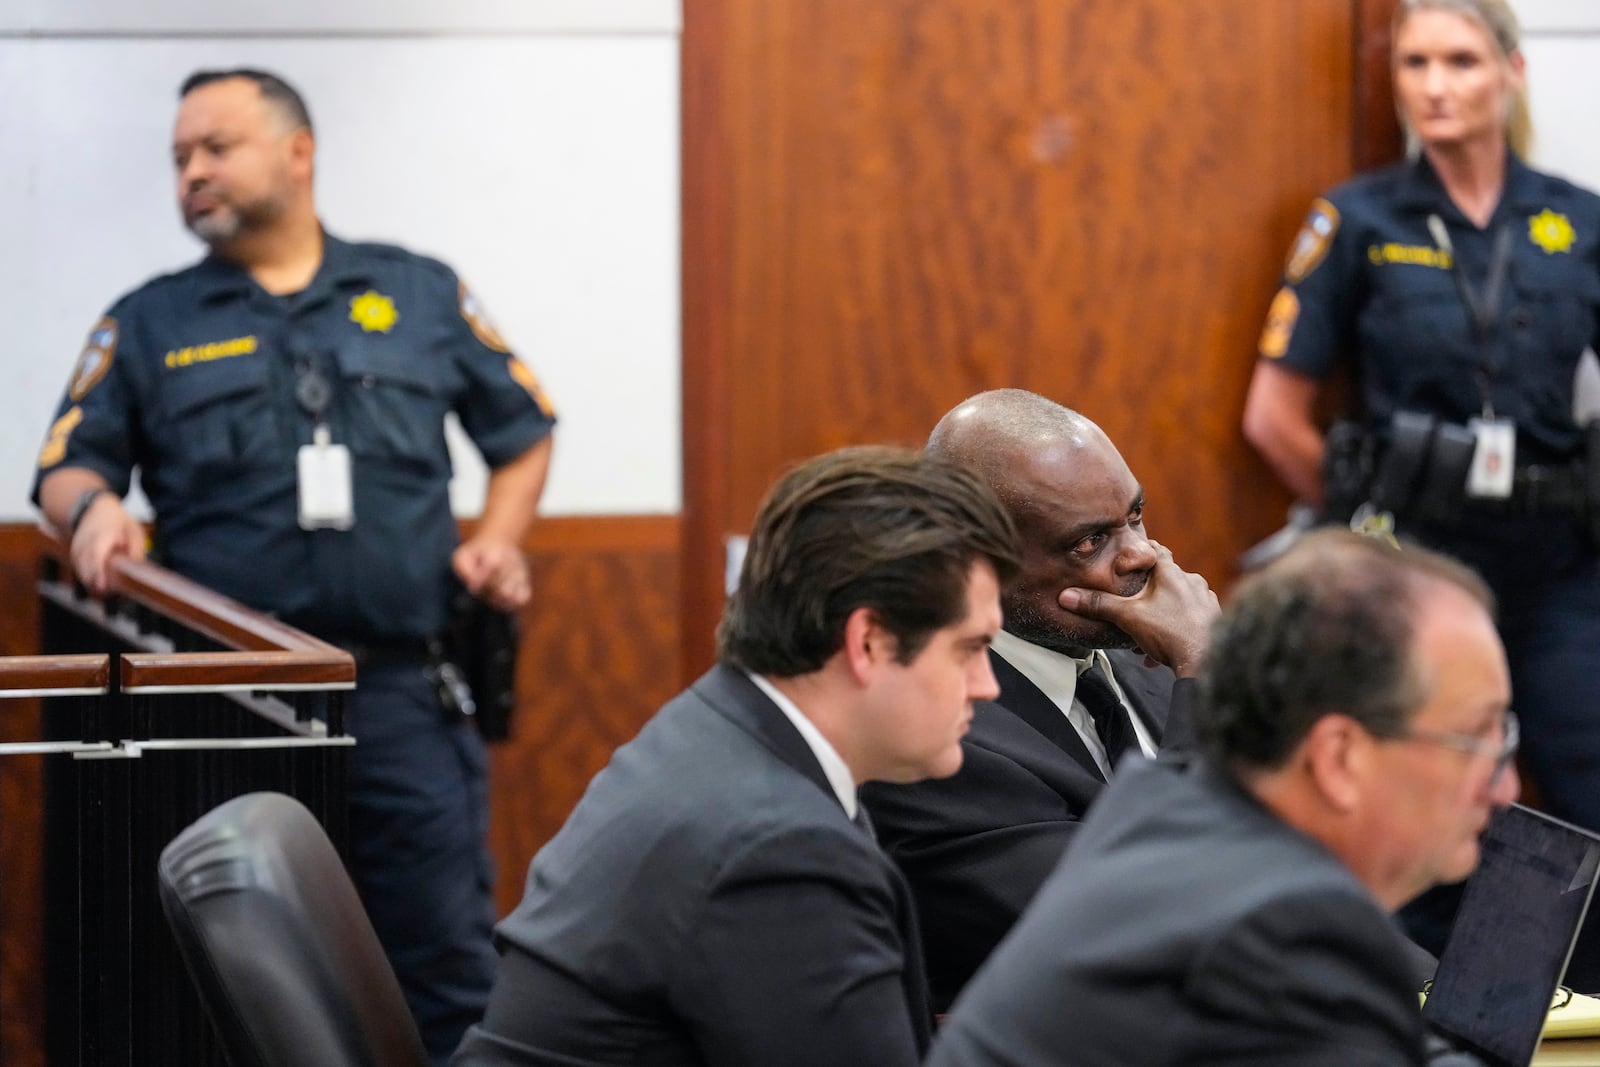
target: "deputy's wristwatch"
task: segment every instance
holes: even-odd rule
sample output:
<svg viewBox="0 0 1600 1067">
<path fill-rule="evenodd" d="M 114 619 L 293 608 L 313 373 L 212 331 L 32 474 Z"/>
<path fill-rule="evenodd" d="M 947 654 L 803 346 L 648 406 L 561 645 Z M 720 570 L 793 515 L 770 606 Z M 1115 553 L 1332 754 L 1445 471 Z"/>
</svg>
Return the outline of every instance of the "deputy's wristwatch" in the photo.
<svg viewBox="0 0 1600 1067">
<path fill-rule="evenodd" d="M 69 513 L 68 522 L 68 528 L 69 538 L 74 537 L 84 517 L 88 510 L 100 495 L 110 492 L 109 488 L 102 486 L 88 488 L 83 491 L 74 503 Z"/>
</svg>

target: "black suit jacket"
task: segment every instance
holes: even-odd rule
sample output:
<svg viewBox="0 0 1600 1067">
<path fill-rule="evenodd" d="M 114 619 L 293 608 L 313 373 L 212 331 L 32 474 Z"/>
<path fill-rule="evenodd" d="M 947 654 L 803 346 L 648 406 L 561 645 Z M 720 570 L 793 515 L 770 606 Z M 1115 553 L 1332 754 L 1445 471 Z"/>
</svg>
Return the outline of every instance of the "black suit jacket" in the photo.
<svg viewBox="0 0 1600 1067">
<path fill-rule="evenodd" d="M 872 784 L 862 790 L 882 843 L 909 879 L 921 919 L 929 981 L 935 1010 L 943 1012 L 1021 914 L 1055 866 L 1080 820 L 1106 785 L 1101 772 L 1065 715 L 1044 693 L 994 651 L 990 655 L 1001 691 L 998 701 L 976 704 L 971 729 L 963 744 L 963 765 L 954 777 L 903 786 Z M 1111 651 L 1107 655 L 1123 693 L 1163 748 L 1188 747 L 1191 734 L 1188 711 L 1192 682 L 1177 680 L 1169 669 L 1147 667 L 1139 653 Z"/>
<path fill-rule="evenodd" d="M 497 928 L 503 968 L 483 1024 L 468 1031 L 457 1064 L 813 1065 L 836 1064 L 913 1065 L 927 1048 L 930 1020 L 911 899 L 899 872 L 865 832 L 850 822 L 806 743 L 782 712 L 742 672 L 718 666 L 668 704 L 597 775 L 564 827 L 531 863 L 524 900 Z"/>
<path fill-rule="evenodd" d="M 1351 872 L 1319 843 L 1288 826 L 1222 774 L 1203 766 L 1133 759 L 1122 766 L 1032 906 L 966 989 L 941 1031 L 928 1067 L 977 1067 L 1072 1064 L 1076 1067 L 1395 1067 L 1423 1062 L 1422 1024 L 1409 955 L 1390 917 Z"/>
</svg>

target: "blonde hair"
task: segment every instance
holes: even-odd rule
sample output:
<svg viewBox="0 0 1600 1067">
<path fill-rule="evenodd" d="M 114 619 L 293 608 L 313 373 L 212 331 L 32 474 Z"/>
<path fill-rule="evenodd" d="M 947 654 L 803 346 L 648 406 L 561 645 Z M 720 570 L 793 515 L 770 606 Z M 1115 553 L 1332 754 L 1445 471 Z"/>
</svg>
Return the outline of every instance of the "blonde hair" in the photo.
<svg viewBox="0 0 1600 1067">
<path fill-rule="evenodd" d="M 1396 7 L 1390 42 L 1397 39 L 1402 26 L 1412 13 L 1421 10 L 1439 10 L 1458 14 L 1481 26 L 1496 46 L 1502 59 L 1508 61 L 1520 48 L 1520 27 L 1516 16 L 1507 0 L 1401 0 Z M 1519 157 L 1526 159 L 1531 152 L 1534 134 L 1526 86 L 1512 92 L 1508 107 L 1505 132 L 1507 144 Z M 1413 157 L 1420 152 L 1421 145 L 1397 100 L 1397 111 L 1406 136 L 1407 154 Z"/>
</svg>

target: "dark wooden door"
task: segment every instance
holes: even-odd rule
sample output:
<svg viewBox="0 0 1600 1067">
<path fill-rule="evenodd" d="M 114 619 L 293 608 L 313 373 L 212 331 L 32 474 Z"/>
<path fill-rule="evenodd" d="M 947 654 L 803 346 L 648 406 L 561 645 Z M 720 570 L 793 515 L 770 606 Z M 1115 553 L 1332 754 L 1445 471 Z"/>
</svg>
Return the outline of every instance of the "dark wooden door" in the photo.
<svg viewBox="0 0 1600 1067">
<path fill-rule="evenodd" d="M 1257 336 L 1288 243 L 1313 195 L 1351 172 L 1388 123 L 1381 41 L 1391 0 L 688 0 L 685 6 L 684 101 L 685 668 L 692 673 L 709 663 L 722 594 L 724 537 L 745 530 L 766 486 L 789 463 L 835 446 L 879 440 L 918 444 L 943 412 L 970 393 L 998 386 L 1025 386 L 1083 411 L 1107 430 L 1147 489 L 1151 532 L 1220 588 L 1232 578 L 1236 554 L 1280 523 L 1288 500 L 1237 430 Z"/>
</svg>

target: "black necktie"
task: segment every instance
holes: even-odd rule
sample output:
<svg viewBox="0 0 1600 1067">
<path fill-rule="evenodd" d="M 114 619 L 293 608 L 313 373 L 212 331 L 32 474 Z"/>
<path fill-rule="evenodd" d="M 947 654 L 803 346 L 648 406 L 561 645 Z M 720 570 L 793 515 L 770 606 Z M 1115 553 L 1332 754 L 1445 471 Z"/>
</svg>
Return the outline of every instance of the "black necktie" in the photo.
<svg viewBox="0 0 1600 1067">
<path fill-rule="evenodd" d="M 1138 743 L 1129 712 L 1122 704 L 1098 663 L 1094 663 L 1078 677 L 1077 697 L 1089 713 L 1106 753 L 1108 765 L 1114 769 L 1123 752 L 1130 748 L 1137 749 Z"/>
</svg>

